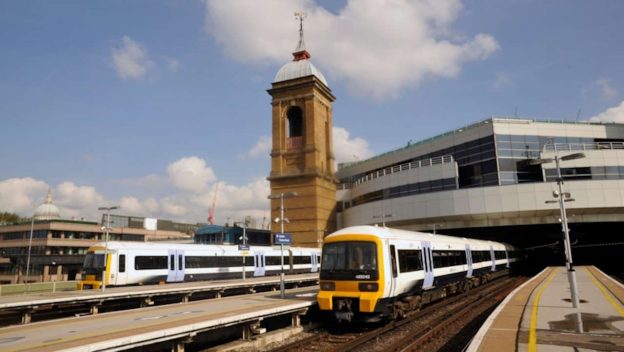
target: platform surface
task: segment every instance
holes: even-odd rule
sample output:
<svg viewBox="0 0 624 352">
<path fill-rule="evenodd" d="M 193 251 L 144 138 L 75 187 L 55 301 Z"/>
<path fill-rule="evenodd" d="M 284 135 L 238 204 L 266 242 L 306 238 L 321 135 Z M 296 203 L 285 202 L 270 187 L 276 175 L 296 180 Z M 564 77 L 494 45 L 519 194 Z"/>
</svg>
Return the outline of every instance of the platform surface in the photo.
<svg viewBox="0 0 624 352">
<path fill-rule="evenodd" d="M 98 289 L 91 289 L 71 291 L 29 293 L 18 295 L 0 296 L 0 310 L 20 308 L 36 305 L 55 304 L 86 301 L 125 298 L 164 294 L 186 293 L 196 291 L 203 291 L 219 289 L 227 290 L 235 288 L 252 287 L 256 285 L 279 284 L 280 280 L 280 276 L 266 276 L 264 277 L 252 277 L 245 280 L 237 279 L 173 283 L 162 285 L 156 285 L 107 287 L 105 291 Z M 293 283 L 304 281 L 318 280 L 318 273 L 312 273 L 310 274 L 304 274 L 286 275 L 284 279 L 285 283 Z"/>
<path fill-rule="evenodd" d="M 546 352 L 565 351 L 624 351 L 624 286 L 592 266 L 581 266 L 575 268 L 578 286 L 580 305 L 578 309 L 572 307 L 568 272 L 565 267 L 549 267 L 510 294 L 506 299 L 490 316 L 473 340 L 468 350 L 472 352 L 527 351 L 531 352 L 538 351 Z"/>
<path fill-rule="evenodd" d="M 229 297 L 178 304 L 173 304 L 72 318 L 40 322 L 25 325 L 0 328 L 0 351 L 90 351 L 136 347 L 150 341 L 165 340 L 195 332 L 199 332 L 273 315 L 278 315 L 305 309 L 315 304 L 318 286 L 286 290 L 286 298 L 281 298 L 279 291 Z"/>
</svg>

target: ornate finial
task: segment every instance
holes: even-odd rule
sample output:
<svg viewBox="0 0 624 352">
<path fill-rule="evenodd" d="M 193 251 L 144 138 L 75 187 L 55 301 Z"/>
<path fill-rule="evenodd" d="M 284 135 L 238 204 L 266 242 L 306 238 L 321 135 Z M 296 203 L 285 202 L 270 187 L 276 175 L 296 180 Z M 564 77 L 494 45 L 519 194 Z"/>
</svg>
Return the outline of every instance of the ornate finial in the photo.
<svg viewBox="0 0 624 352">
<path fill-rule="evenodd" d="M 52 191 L 50 187 L 48 190 L 47 196 L 45 202 L 45 204 L 51 204 L 52 202 Z"/>
<path fill-rule="evenodd" d="M 303 20 L 307 17 L 307 13 L 303 12 L 295 12 L 294 15 L 299 21 L 300 22 L 299 35 L 299 41 L 297 46 L 296 51 L 300 51 L 305 50 L 304 36 L 303 27 Z"/>
<path fill-rule="evenodd" d="M 295 12 L 294 15 L 300 22 L 299 35 L 299 41 L 296 49 L 293 54 L 294 58 L 293 61 L 297 61 L 305 59 L 308 59 L 312 56 L 306 51 L 305 47 L 303 27 L 303 21 L 307 16 L 307 12 Z"/>
</svg>

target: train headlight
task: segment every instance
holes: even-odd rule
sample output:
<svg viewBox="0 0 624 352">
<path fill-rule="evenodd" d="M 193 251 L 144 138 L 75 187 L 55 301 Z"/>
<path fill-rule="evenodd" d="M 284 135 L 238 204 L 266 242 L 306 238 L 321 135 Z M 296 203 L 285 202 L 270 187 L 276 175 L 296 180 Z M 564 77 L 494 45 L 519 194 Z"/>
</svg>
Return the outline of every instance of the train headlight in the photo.
<svg viewBox="0 0 624 352">
<path fill-rule="evenodd" d="M 378 283 L 359 283 L 358 287 L 360 292 L 374 292 L 378 291 L 379 285 L 378 287 Z"/>
<path fill-rule="evenodd" d="M 320 286 L 321 291 L 335 291 L 335 283 L 333 282 L 322 282 L 321 281 Z"/>
</svg>

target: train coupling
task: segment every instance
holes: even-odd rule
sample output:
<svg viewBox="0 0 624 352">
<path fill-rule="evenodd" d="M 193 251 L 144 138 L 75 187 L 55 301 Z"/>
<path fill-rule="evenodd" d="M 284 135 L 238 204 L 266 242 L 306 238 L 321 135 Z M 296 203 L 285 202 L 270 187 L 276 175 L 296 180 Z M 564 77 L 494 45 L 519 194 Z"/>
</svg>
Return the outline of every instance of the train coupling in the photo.
<svg viewBox="0 0 624 352">
<path fill-rule="evenodd" d="M 343 321 L 351 322 L 354 314 L 352 310 L 352 303 L 353 303 L 352 299 L 345 298 L 341 299 L 336 299 L 336 307 L 335 316 L 338 321 Z"/>
</svg>

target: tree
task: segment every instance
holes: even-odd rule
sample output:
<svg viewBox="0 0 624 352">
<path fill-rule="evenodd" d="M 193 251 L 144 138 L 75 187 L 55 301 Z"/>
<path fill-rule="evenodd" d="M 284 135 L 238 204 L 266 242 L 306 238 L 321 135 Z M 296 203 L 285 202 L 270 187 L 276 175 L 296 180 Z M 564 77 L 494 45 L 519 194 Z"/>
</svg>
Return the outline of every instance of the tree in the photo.
<svg viewBox="0 0 624 352">
<path fill-rule="evenodd" d="M 15 224 L 26 221 L 28 219 L 24 218 L 23 218 L 18 215 L 14 213 L 4 212 L 0 212 L 0 225 L 10 225 Z"/>
</svg>

